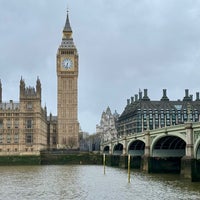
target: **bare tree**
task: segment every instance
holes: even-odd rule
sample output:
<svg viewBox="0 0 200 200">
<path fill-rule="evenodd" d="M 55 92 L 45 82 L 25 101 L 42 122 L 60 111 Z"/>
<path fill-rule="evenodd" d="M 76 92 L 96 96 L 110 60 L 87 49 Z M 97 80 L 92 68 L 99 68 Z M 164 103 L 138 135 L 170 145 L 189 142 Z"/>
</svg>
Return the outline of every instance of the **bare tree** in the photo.
<svg viewBox="0 0 200 200">
<path fill-rule="evenodd" d="M 68 145 L 71 150 L 73 147 L 77 145 L 77 142 L 75 137 L 69 137 L 68 140 Z"/>
</svg>

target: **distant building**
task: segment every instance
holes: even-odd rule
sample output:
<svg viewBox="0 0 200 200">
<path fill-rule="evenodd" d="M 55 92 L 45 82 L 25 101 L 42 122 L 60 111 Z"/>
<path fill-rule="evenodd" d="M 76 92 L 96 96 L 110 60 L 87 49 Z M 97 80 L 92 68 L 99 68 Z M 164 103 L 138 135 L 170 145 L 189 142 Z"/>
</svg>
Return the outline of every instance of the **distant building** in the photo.
<svg viewBox="0 0 200 200">
<path fill-rule="evenodd" d="M 181 124 L 189 120 L 195 122 L 199 121 L 200 105 L 199 92 L 196 93 L 196 98 L 194 101 L 192 95 L 189 95 L 189 91 L 187 88 L 185 91 L 185 95 L 182 100 L 177 100 L 175 101 L 171 100 L 167 97 L 167 93 L 166 89 L 163 89 L 163 95 L 161 99 L 156 101 L 150 100 L 147 93 L 147 89 L 144 89 L 144 94 L 142 97 L 142 91 L 139 92 L 139 98 L 136 93 L 135 97 L 131 97 L 131 99 L 127 99 L 127 104 L 124 110 L 120 116 L 117 121 L 117 131 L 119 135 L 123 135 L 141 132 L 145 131 L 148 127 L 150 130 L 164 127 L 174 125 Z"/>
<path fill-rule="evenodd" d="M 118 137 L 117 136 L 116 122 L 119 116 L 119 114 L 115 111 L 114 115 L 113 113 L 112 115 L 110 108 L 108 107 L 105 112 L 104 110 L 101 117 L 100 124 L 98 125 L 96 125 L 96 133 L 100 136 L 102 141 L 107 141 Z"/>
<path fill-rule="evenodd" d="M 80 127 L 79 134 L 79 139 L 80 151 L 89 151 L 89 147 L 88 143 L 89 133 L 87 132 L 82 131 L 82 130 Z"/>
</svg>

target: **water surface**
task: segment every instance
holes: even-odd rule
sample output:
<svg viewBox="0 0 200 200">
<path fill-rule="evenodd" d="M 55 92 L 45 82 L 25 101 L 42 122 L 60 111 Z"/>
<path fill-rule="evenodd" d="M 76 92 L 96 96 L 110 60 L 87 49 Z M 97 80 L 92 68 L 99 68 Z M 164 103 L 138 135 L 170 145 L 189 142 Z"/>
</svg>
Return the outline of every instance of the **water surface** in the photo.
<svg viewBox="0 0 200 200">
<path fill-rule="evenodd" d="M 179 175 L 159 174 L 146 174 L 141 172 L 131 171 L 131 183 L 128 183 L 127 170 L 115 168 L 106 167 L 106 174 L 104 175 L 102 166 L 94 166 L 74 165 L 70 166 L 66 165 L 49 165 L 45 166 L 0 166 L 0 199 L 5 200 L 17 199 L 22 200 L 48 200 L 52 199 L 57 200 L 74 200 L 124 200 L 128 199 L 141 200 L 178 200 L 176 199 L 185 200 L 189 200 L 191 199 L 200 200 L 200 183 L 192 183 L 190 180 L 181 178 Z"/>
</svg>

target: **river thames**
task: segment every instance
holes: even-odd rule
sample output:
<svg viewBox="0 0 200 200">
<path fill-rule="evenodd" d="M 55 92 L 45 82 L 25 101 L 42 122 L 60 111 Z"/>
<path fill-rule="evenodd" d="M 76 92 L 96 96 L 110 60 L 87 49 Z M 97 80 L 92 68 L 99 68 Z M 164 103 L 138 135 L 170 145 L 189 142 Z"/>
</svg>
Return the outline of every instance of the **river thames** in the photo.
<svg viewBox="0 0 200 200">
<path fill-rule="evenodd" d="M 137 171 L 131 171 L 131 181 L 129 184 L 128 181 L 127 170 L 109 167 L 106 167 L 106 172 L 104 176 L 103 166 L 77 165 L 48 165 L 44 166 L 0 166 L 0 199 L 5 200 L 17 199 L 18 200 L 48 200 L 52 199 L 57 200 L 120 200 L 132 199 L 137 200 L 175 200 L 179 199 L 184 200 L 188 200 L 192 199 L 196 200 L 200 199 L 200 183 L 192 183 L 190 180 L 181 178 L 179 175 L 159 174 L 148 174 Z"/>
</svg>

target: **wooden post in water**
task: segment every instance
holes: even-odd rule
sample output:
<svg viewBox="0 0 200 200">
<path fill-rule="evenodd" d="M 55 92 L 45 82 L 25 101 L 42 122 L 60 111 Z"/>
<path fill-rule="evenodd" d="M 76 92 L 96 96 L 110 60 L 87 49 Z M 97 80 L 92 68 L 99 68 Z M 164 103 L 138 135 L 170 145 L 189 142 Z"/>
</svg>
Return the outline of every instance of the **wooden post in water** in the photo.
<svg viewBox="0 0 200 200">
<path fill-rule="evenodd" d="M 130 154 L 128 154 L 128 183 L 130 183 Z"/>
<path fill-rule="evenodd" d="M 103 155 L 103 160 L 104 172 L 104 176 L 105 174 L 105 152 Z"/>
</svg>

